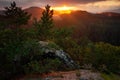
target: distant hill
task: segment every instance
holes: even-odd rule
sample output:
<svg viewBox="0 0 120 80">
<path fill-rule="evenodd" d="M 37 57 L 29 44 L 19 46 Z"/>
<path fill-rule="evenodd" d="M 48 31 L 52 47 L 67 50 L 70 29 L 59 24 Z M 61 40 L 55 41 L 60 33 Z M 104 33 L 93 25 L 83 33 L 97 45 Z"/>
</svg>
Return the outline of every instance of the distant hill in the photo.
<svg viewBox="0 0 120 80">
<path fill-rule="evenodd" d="M 32 18 L 35 18 L 40 19 L 40 18 L 42 15 L 43 9 L 38 7 L 31 7 L 24 10 L 32 15 Z"/>
<path fill-rule="evenodd" d="M 120 13 L 120 7 L 119 9 L 109 10 L 105 12 L 111 12 Z"/>
<path fill-rule="evenodd" d="M 120 20 L 120 14 L 118 13 L 108 12 L 96 14 L 90 13 L 86 11 L 75 11 L 70 14 L 64 14 L 60 15 L 61 20 L 56 21 L 58 20 L 54 21 L 57 23 L 57 26 L 72 26 L 72 25 L 77 27 L 81 26 L 90 25 L 94 23 L 96 23 L 104 21 L 108 21 L 109 22 L 111 20 Z"/>
<path fill-rule="evenodd" d="M 120 18 L 120 13 L 110 12 L 106 12 L 102 13 L 99 14 L 110 17 L 115 17 Z"/>
</svg>

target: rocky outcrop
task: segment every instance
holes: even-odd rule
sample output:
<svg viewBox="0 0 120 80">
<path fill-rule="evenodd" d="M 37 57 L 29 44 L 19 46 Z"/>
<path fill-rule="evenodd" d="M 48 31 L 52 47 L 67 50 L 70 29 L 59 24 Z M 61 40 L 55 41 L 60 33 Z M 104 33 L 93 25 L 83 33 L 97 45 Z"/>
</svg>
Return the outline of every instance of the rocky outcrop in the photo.
<svg viewBox="0 0 120 80">
<path fill-rule="evenodd" d="M 43 56 L 50 57 L 48 58 L 53 58 L 57 57 L 58 58 L 65 64 L 70 68 L 75 69 L 80 67 L 71 59 L 71 58 L 68 54 L 61 49 L 60 50 L 59 46 L 54 43 L 41 41 L 39 42 L 44 53 Z"/>
</svg>

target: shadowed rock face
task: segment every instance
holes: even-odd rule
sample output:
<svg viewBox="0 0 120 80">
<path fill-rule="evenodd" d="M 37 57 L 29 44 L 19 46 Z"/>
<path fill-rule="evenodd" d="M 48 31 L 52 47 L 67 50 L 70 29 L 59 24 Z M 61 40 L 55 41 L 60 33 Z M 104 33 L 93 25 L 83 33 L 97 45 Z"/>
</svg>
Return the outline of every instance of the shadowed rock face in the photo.
<svg viewBox="0 0 120 80">
<path fill-rule="evenodd" d="M 54 46 L 54 48 L 48 45 L 50 44 L 54 45 L 53 44 L 57 46 L 55 43 L 50 43 L 42 41 L 38 42 L 40 43 L 41 47 L 42 48 L 44 52 L 43 57 L 45 58 L 49 57 L 47 58 L 58 58 L 59 59 L 66 65 L 70 68 L 75 69 L 80 67 L 71 59 L 71 58 L 68 54 L 61 49 L 59 48 L 60 49 L 56 49 Z"/>
</svg>

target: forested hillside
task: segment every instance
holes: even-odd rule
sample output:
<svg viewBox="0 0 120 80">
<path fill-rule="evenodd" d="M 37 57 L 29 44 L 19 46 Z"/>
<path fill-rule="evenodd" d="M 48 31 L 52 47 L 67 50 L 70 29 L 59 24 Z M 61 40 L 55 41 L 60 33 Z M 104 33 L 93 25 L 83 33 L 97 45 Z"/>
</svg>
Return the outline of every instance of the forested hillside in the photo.
<svg viewBox="0 0 120 80">
<path fill-rule="evenodd" d="M 55 27 L 72 27 L 74 29 L 74 33 L 73 34 L 74 38 L 78 39 L 78 40 L 82 37 L 84 36 L 89 38 L 91 41 L 96 42 L 100 42 L 100 41 L 109 43 L 117 46 L 118 45 L 119 47 L 120 43 L 120 36 L 119 38 L 120 32 L 120 14 L 118 13 L 111 12 L 97 13 L 91 13 L 84 11 L 74 11 L 70 14 L 64 14 L 56 15 L 54 14 L 53 16 Z M 32 14 L 32 18 L 34 19 L 35 18 L 40 19 L 40 18 L 42 15 L 42 9 L 40 8 L 32 7 L 25 10 L 26 11 L 31 14 Z"/>
</svg>

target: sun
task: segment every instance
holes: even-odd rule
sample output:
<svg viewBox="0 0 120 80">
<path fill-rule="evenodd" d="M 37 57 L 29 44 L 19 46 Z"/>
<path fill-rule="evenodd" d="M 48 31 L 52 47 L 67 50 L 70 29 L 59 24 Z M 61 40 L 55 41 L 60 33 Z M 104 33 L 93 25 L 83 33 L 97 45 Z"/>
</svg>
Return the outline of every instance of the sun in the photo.
<svg viewBox="0 0 120 80">
<path fill-rule="evenodd" d="M 56 11 L 60 14 L 69 14 L 73 11 L 71 10 L 74 10 L 74 7 L 69 7 L 65 5 L 61 7 L 53 7 L 52 9 Z"/>
</svg>

